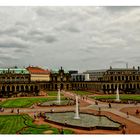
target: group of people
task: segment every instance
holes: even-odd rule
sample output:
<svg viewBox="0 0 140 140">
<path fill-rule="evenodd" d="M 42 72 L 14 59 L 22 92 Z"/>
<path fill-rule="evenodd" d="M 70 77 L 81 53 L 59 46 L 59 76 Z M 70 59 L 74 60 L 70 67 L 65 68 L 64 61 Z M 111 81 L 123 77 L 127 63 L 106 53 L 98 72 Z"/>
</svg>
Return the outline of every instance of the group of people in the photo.
<svg viewBox="0 0 140 140">
<path fill-rule="evenodd" d="M 4 112 L 4 108 L 2 108 L 4 107 L 0 108 L 0 112 Z"/>
<path fill-rule="evenodd" d="M 88 99 L 88 95 L 86 96 L 81 96 L 82 101 L 83 100 L 87 100 Z"/>
<path fill-rule="evenodd" d="M 42 112 L 36 113 L 38 112 L 34 112 L 34 120 L 38 119 L 43 116 L 46 116 L 46 112 L 45 111 L 43 115 Z"/>
<path fill-rule="evenodd" d="M 18 115 L 20 112 L 20 110 L 18 108 L 16 112 L 17 112 Z M 11 111 L 11 113 L 14 113 L 14 108 L 12 108 Z"/>
<path fill-rule="evenodd" d="M 139 115 L 140 112 L 137 108 L 136 111 L 136 115 Z"/>
</svg>

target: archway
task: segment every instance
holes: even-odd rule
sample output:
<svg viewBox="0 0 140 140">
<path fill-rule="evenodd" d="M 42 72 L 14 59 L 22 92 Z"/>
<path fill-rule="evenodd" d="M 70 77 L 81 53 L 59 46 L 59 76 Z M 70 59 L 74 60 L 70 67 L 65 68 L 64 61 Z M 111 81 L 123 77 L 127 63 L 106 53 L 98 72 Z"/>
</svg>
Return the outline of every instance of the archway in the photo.
<svg viewBox="0 0 140 140">
<path fill-rule="evenodd" d="M 29 91 L 29 89 L 27 85 L 25 87 L 26 92 L 27 91 Z"/>
<path fill-rule="evenodd" d="M 8 84 L 7 88 L 7 92 L 10 92 L 10 86 Z"/>
<path fill-rule="evenodd" d="M 67 84 L 67 91 L 69 88 L 69 84 Z"/>
<path fill-rule="evenodd" d="M 15 86 L 12 86 L 12 92 L 16 91 L 15 90 Z"/>
<path fill-rule="evenodd" d="M 60 84 L 60 89 L 61 91 L 64 87 L 64 85 L 62 84 Z"/>
<path fill-rule="evenodd" d="M 57 84 L 55 84 L 55 90 L 57 90 Z"/>
<path fill-rule="evenodd" d="M 2 86 L 2 91 L 5 91 L 5 86 Z"/>
<path fill-rule="evenodd" d="M 21 89 L 21 91 L 24 91 L 24 86 L 22 84 Z"/>
<path fill-rule="evenodd" d="M 16 91 L 19 91 L 19 86 L 16 86 Z"/>
<path fill-rule="evenodd" d="M 32 87 L 31 85 L 30 90 L 33 91 L 33 86 Z"/>
</svg>

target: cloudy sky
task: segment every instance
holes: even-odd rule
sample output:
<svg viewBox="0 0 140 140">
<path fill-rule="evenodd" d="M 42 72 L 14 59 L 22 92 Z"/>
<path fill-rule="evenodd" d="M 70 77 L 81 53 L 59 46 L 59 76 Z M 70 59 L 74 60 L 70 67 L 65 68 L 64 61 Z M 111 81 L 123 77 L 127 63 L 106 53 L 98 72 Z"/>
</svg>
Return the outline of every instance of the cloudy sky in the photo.
<svg viewBox="0 0 140 140">
<path fill-rule="evenodd" d="M 4 67 L 16 65 L 20 67 L 32 65 L 37 66 L 41 66 L 45 68 L 52 69 L 56 69 L 62 66 L 66 69 L 76 69 L 82 71 L 89 69 L 100 69 L 109 68 L 110 64 L 113 67 L 125 67 L 127 61 L 130 67 L 140 65 L 140 7 L 98 7 L 92 6 L 90 7 L 0 7 L 0 67 Z"/>
</svg>

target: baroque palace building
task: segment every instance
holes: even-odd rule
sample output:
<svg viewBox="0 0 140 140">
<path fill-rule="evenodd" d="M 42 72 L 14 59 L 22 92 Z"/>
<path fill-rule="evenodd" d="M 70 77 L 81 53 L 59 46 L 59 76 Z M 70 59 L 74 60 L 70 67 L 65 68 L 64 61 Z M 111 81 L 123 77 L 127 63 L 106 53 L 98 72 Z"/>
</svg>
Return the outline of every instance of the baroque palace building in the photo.
<svg viewBox="0 0 140 140">
<path fill-rule="evenodd" d="M 20 69 L 15 67 L 16 68 L 8 68 L 0 69 L 0 96 L 9 96 L 15 93 L 24 92 L 34 92 L 38 90 L 38 85 L 33 83 L 32 84 L 30 77 L 31 79 L 29 72 L 24 68 Z"/>
<path fill-rule="evenodd" d="M 135 67 L 131 68 L 115 68 L 109 67 L 111 68 L 107 70 L 104 74 L 102 84 L 102 89 L 104 92 L 105 93 L 114 93 L 116 91 L 117 87 L 119 88 L 120 92 L 125 93 L 139 93 L 140 87 L 140 67 L 139 67 L 136 69 Z"/>
<path fill-rule="evenodd" d="M 65 90 L 91 90 L 97 92 L 103 92 L 107 94 L 111 93 L 115 93 L 115 92 L 118 86 L 120 92 L 125 93 L 139 93 L 140 85 L 140 68 L 135 69 L 135 67 L 131 68 L 120 69 L 110 67 L 110 68 L 105 71 L 101 71 L 100 77 L 99 75 L 100 71 L 98 69 L 98 74 L 97 72 L 93 71 L 94 73 L 94 77 L 96 77 L 94 80 L 73 80 L 71 71 L 65 71 L 62 67 L 58 70 L 46 70 L 42 68 L 38 67 L 30 66 L 26 68 L 6 68 L 0 69 L 0 96 L 7 96 L 9 97 L 14 94 L 23 93 L 33 93 L 37 95 L 41 90 L 45 90 L 45 91 L 62 89 Z M 97 73 L 97 76 L 95 74 Z"/>
</svg>

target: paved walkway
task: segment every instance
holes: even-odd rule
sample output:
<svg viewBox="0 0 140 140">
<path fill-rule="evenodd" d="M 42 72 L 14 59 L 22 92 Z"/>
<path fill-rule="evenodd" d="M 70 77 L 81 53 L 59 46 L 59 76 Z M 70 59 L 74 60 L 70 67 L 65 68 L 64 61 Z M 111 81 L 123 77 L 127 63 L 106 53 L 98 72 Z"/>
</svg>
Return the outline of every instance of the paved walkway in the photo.
<svg viewBox="0 0 140 140">
<path fill-rule="evenodd" d="M 79 96 L 80 101 L 85 102 L 89 104 L 91 104 L 84 107 L 80 107 L 80 109 L 91 109 L 98 110 L 99 108 L 100 107 L 102 111 L 105 111 L 110 112 L 119 116 L 126 119 L 136 123 L 139 124 L 140 124 L 140 119 L 135 117 L 131 115 L 130 114 L 128 119 L 127 117 L 128 116 L 124 113 L 120 111 L 119 110 L 125 107 L 140 107 L 140 104 L 135 105 L 133 104 L 120 104 L 112 103 L 112 108 L 108 108 L 108 103 L 103 102 L 99 102 L 98 100 L 98 105 L 95 105 L 95 100 L 90 98 L 84 99 L 84 100 Z M 36 106 L 35 108 L 19 108 L 20 110 L 20 112 L 25 113 L 42 112 L 46 112 L 44 111 L 48 112 L 52 109 L 53 109 L 57 112 L 62 111 L 75 111 L 75 106 L 61 107 L 40 107 Z M 75 99 L 76 94 L 69 92 L 67 92 L 63 91 L 64 96 L 69 97 Z M 5 113 L 9 113 L 11 112 L 11 108 L 5 108 Z M 14 113 L 17 113 L 17 109 L 14 109 Z M 2 111 L 0 114 L 4 114 Z"/>
<path fill-rule="evenodd" d="M 139 124 L 140 124 L 140 119 L 135 117 L 131 115 L 130 114 L 128 118 L 126 114 L 115 109 L 105 110 L 104 108 L 104 111 L 107 111 L 122 117 L 126 119 L 136 123 Z"/>
<path fill-rule="evenodd" d="M 99 102 L 98 100 L 98 105 L 95 105 L 95 100 L 93 99 L 88 98 L 82 101 L 89 103 L 90 104 L 92 104 L 84 108 L 90 109 L 93 109 L 98 110 L 99 108 L 100 107 L 102 111 L 107 111 L 122 117 L 126 119 L 136 123 L 139 124 L 140 124 L 140 119 L 135 117 L 131 115 L 130 114 L 128 118 L 127 115 L 124 113 L 120 111 L 118 111 L 125 107 L 140 107 L 140 104 L 135 105 L 133 104 L 119 104 L 115 103 L 111 104 L 112 106 L 112 108 L 110 108 L 108 107 L 108 103 L 103 102 Z M 70 92 L 64 92 L 64 95 L 66 96 L 73 97 L 73 98 L 77 95 Z"/>
</svg>

